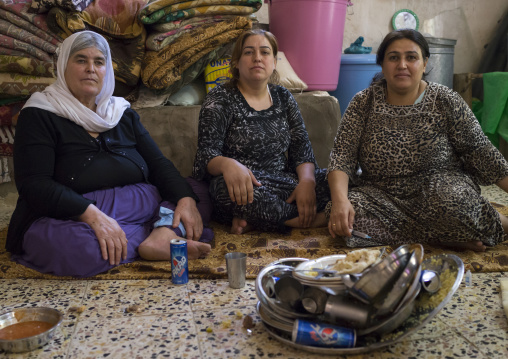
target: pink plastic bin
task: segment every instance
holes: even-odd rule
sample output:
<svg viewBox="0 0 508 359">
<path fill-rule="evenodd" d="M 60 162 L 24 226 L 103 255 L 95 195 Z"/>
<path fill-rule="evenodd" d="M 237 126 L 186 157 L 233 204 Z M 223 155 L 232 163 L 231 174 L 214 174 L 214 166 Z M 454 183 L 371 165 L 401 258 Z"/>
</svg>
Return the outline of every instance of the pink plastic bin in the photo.
<svg viewBox="0 0 508 359">
<path fill-rule="evenodd" d="M 318 90 L 331 91 L 335 90 L 338 83 L 345 21 L 347 6 L 352 4 L 347 0 L 266 0 L 269 4 L 269 29 L 277 38 L 280 51 L 284 52 L 291 65 L 297 74 L 308 86 L 308 91 Z"/>
</svg>

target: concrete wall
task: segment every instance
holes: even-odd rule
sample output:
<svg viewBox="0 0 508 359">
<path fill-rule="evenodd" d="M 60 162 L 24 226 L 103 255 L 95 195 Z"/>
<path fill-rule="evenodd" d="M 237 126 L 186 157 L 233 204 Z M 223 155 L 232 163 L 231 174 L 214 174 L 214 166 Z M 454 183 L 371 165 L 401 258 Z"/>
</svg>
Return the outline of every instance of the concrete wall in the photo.
<svg viewBox="0 0 508 359">
<path fill-rule="evenodd" d="M 364 46 L 371 46 L 375 52 L 383 38 L 392 29 L 391 22 L 392 17 L 395 12 L 402 9 L 409 9 L 416 13 L 420 21 L 420 31 L 436 37 L 456 39 L 454 62 L 454 73 L 476 72 L 486 46 L 493 37 L 498 23 L 508 12 L 508 0 L 351 0 L 354 5 L 348 9 L 345 26 L 343 42 L 343 49 L 347 47 L 361 35 L 365 38 Z M 260 22 L 269 24 L 269 4 L 263 4 L 262 8 L 256 13 Z"/>
</svg>

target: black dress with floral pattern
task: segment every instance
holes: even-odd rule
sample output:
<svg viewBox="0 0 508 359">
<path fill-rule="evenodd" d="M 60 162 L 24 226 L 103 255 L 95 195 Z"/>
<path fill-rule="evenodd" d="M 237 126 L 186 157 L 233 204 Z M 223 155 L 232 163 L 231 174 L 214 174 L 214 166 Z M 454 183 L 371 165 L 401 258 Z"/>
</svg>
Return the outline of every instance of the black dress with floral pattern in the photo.
<svg viewBox="0 0 508 359">
<path fill-rule="evenodd" d="M 285 203 L 298 183 L 296 168 L 301 164 L 310 162 L 316 164 L 316 199 L 318 212 L 323 210 L 330 199 L 325 169 L 318 168 L 304 123 L 296 102 L 290 92 L 283 87 L 269 84 L 269 89 L 273 104 L 267 110 L 257 111 L 251 108 L 237 87 L 218 86 L 211 90 L 204 102 L 200 113 L 198 137 L 198 146 L 193 169 L 193 177 L 210 181 L 210 191 L 214 205 L 214 218 L 221 222 L 230 223 L 234 217 L 244 219 L 258 230 L 285 231 L 284 221 L 298 216 L 297 203 Z M 258 187 L 254 186 L 254 200 L 251 204 L 239 205 L 231 201 L 223 176 L 211 177 L 207 171 L 208 162 L 217 156 L 233 158 L 251 170 L 262 186 Z"/>
<path fill-rule="evenodd" d="M 327 171 L 342 170 L 349 176 L 350 184 L 348 196 L 356 212 L 354 228 L 371 235 L 372 240 L 368 241 L 352 236 L 347 242 L 350 247 L 389 244 L 447 242 L 466 242 L 480 240 L 485 244 L 492 246 L 504 240 L 504 234 L 499 214 L 481 194 L 480 185 L 494 184 L 508 175 L 508 163 L 483 133 L 478 122 L 467 105 L 457 93 L 444 86 L 430 82 L 420 103 L 407 106 L 395 106 L 385 102 L 385 84 L 378 83 L 360 92 L 352 99 L 339 126 Z M 329 216 L 331 201 L 325 210 Z"/>
</svg>

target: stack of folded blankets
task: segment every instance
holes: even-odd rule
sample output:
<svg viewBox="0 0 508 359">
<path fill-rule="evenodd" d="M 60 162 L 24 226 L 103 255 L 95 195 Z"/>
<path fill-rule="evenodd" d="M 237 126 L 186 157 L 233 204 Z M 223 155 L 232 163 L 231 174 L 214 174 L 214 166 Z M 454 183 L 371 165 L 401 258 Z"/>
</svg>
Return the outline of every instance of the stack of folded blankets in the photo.
<svg viewBox="0 0 508 359">
<path fill-rule="evenodd" d="M 252 28 L 253 19 L 251 15 L 260 9 L 263 0 L 195 0 L 191 1 L 173 0 L 155 0 L 150 2 L 140 11 L 139 18 L 147 29 L 146 54 L 143 61 L 141 78 L 144 86 L 149 89 L 156 95 L 172 95 L 202 74 L 207 64 L 220 58 L 230 50 L 236 39 L 243 31 Z"/>
<path fill-rule="evenodd" d="M 21 109 L 29 96 L 35 92 L 41 91 L 55 81 L 54 54 L 62 39 L 50 31 L 47 26 L 46 15 L 31 12 L 31 1 L 25 0 L 0 0 L 0 183 L 11 181 L 8 165 L 8 158 L 12 157 L 16 119 Z"/>
</svg>

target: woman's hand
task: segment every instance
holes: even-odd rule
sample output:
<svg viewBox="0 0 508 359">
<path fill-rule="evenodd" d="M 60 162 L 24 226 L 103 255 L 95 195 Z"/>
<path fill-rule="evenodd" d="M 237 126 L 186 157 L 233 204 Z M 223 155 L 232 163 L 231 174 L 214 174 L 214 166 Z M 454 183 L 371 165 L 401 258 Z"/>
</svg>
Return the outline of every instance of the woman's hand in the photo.
<svg viewBox="0 0 508 359">
<path fill-rule="evenodd" d="M 104 260 L 109 260 L 110 265 L 118 265 L 123 258 L 124 261 L 127 257 L 127 239 L 124 232 L 118 224 L 116 220 L 108 216 L 97 208 L 94 204 L 90 204 L 84 213 L 79 216 L 79 220 L 88 224 L 95 233 L 100 247 L 102 256 Z"/>
<path fill-rule="evenodd" d="M 328 173 L 328 180 L 332 201 L 332 207 L 330 211 L 330 218 L 328 226 L 329 232 L 334 239 L 337 236 L 351 236 L 351 232 L 353 228 L 355 213 L 354 208 L 348 198 L 348 187 L 349 177 L 345 172 L 338 170 L 333 170 Z"/>
<path fill-rule="evenodd" d="M 350 237 L 352 232 L 355 214 L 354 208 L 348 199 L 343 201 L 332 201 L 332 207 L 330 213 L 330 219 L 328 225 L 329 232 L 334 239 L 337 235 Z"/>
<path fill-rule="evenodd" d="M 316 204 L 315 181 L 302 180 L 299 183 L 286 201 L 287 203 L 291 203 L 296 200 L 299 215 L 298 220 L 299 226 L 302 228 L 308 228 L 313 222 L 315 218 L 317 209 Z"/>
<path fill-rule="evenodd" d="M 253 202 L 254 197 L 253 186 L 261 186 L 261 183 L 257 181 L 251 170 L 244 166 L 244 165 L 233 159 L 229 159 L 225 164 L 222 172 L 231 200 L 239 205 L 245 205 Z"/>
<path fill-rule="evenodd" d="M 196 203 L 194 199 L 190 197 L 184 197 L 179 200 L 176 207 L 174 211 L 173 224 L 173 228 L 175 228 L 182 222 L 184 226 L 187 233 L 186 238 L 189 240 L 194 240 L 198 241 L 201 237 L 203 230 L 203 225 L 201 216 L 197 208 Z"/>
</svg>

